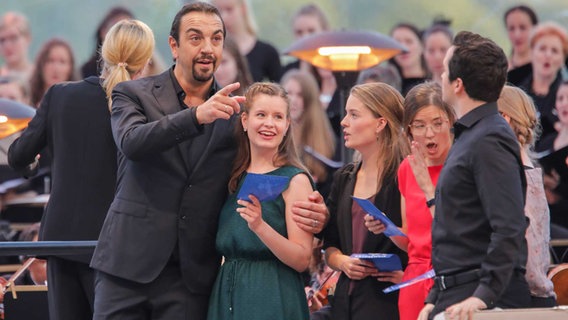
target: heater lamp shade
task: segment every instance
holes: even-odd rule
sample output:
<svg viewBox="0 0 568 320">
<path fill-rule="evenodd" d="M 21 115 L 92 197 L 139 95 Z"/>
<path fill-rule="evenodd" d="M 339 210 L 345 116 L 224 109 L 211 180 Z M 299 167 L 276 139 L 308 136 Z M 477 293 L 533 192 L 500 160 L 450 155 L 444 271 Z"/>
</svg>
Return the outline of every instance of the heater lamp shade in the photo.
<svg viewBox="0 0 568 320">
<path fill-rule="evenodd" d="M 360 31 L 330 31 L 319 33 L 302 38 L 290 46 L 284 53 L 296 57 L 301 60 L 306 61 L 317 67 L 333 71 L 358 71 L 369 68 L 391 58 L 399 53 L 407 51 L 405 47 L 393 39 L 389 37 L 376 32 Z"/>
<path fill-rule="evenodd" d="M 36 110 L 33 108 L 24 104 L 10 100 L 0 98 L 0 139 L 2 139 L 24 129 L 28 124 L 30 120 L 34 117 Z"/>
</svg>

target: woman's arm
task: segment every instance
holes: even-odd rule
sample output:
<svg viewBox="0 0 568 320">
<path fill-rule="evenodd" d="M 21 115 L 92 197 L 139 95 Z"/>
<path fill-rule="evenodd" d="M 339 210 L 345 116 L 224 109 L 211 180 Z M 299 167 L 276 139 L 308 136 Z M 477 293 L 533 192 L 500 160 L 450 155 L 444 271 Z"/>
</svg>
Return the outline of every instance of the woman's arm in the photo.
<svg viewBox="0 0 568 320">
<path fill-rule="evenodd" d="M 418 143 L 415 141 L 413 141 L 411 146 L 412 154 L 408 158 L 410 166 L 417 182 L 417 183 L 423 192 L 427 201 L 434 199 L 435 195 L 435 187 L 432 182 L 431 178 L 429 174 L 427 164 L 425 159 L 421 152 L 420 152 Z M 435 213 L 435 206 L 432 204 L 429 208 L 432 216 L 433 217 Z"/>
<path fill-rule="evenodd" d="M 313 234 L 304 230 L 300 229 L 292 217 L 292 204 L 296 201 L 305 201 L 312 192 L 311 184 L 307 176 L 303 174 L 298 174 L 291 179 L 288 189 L 282 194 L 285 202 L 285 215 L 288 237 L 284 237 L 276 231 L 262 219 L 262 212 L 260 203 L 257 198 L 251 195 L 252 203 L 239 199 L 238 204 L 244 206 L 237 209 L 240 214 L 247 222 L 249 227 L 274 254 L 280 260 L 287 265 L 299 272 L 305 271 L 308 267 L 312 252 L 312 246 Z"/>
<path fill-rule="evenodd" d="M 347 277 L 353 280 L 359 280 L 364 278 L 368 276 L 378 276 L 378 271 L 372 262 L 350 257 L 342 253 L 341 250 L 335 247 L 330 247 L 326 249 L 325 255 L 328 266 L 334 270 L 343 272 Z"/>
</svg>

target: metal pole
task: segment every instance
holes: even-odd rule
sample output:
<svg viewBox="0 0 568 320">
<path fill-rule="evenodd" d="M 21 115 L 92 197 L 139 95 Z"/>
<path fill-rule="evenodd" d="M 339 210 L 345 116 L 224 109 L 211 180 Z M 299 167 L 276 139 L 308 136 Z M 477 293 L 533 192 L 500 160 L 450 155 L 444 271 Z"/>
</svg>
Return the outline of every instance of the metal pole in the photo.
<svg viewBox="0 0 568 320">
<path fill-rule="evenodd" d="M 14 242 L 0 242 L 0 256 L 15 256 L 19 255 L 36 256 L 62 256 L 77 255 L 92 254 L 97 243 L 97 241 L 16 241 Z"/>
<path fill-rule="evenodd" d="M 340 95 L 340 122 L 344 118 L 346 114 L 345 110 L 346 104 L 351 88 L 355 85 L 359 72 L 355 71 L 337 71 L 333 73 L 336 79 L 337 84 Z M 340 130 L 340 151 L 341 161 L 346 164 L 352 161 L 353 154 L 353 150 L 345 147 L 343 131 L 344 130 Z"/>
</svg>

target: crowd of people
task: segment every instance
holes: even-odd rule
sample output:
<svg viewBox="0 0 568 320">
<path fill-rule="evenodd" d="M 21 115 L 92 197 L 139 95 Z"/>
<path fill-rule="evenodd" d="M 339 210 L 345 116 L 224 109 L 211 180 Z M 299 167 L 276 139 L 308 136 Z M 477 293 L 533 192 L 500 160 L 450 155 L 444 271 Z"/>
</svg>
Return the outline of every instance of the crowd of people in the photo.
<svg viewBox="0 0 568 320">
<path fill-rule="evenodd" d="M 431 319 L 441 311 L 460 319 L 468 319 L 474 311 L 495 308 L 553 307 L 557 304 L 552 282 L 545 276 L 550 266 L 549 238 L 568 238 L 568 131 L 568 31 L 555 21 L 540 22 L 534 10 L 522 4 L 508 9 L 502 17 L 513 49 L 508 56 L 494 41 L 466 30 L 454 35 L 449 20 L 436 20 L 424 31 L 405 21 L 394 26 L 389 35 L 408 50 L 362 72 L 343 105 L 334 73 L 298 60 L 282 67 L 279 53 L 272 44 L 258 38 L 253 11 L 246 0 L 218 0 L 185 4 L 173 19 L 168 41 L 174 64 L 168 68 L 156 51 L 153 31 L 124 7 L 112 8 L 97 27 L 95 50 L 87 62 L 77 69 L 71 44 L 60 38 L 48 39 L 32 64 L 29 59 L 30 27 L 24 15 L 10 11 L 0 18 L 0 97 L 37 107 L 37 114 L 8 150 L 9 165 L 24 177 L 33 177 L 42 165 L 51 168 L 52 191 L 42 219 L 38 240 L 99 240 L 93 255 L 46 257 L 50 319 Z M 305 4 L 291 17 L 291 28 L 296 39 L 331 29 L 325 13 L 315 4 Z M 255 193 L 239 196 L 247 180 L 256 177 L 287 179 L 282 191 L 265 200 Z M 401 261 L 401 270 L 381 270 L 371 261 L 353 255 L 370 253 L 394 254 Z M 390 226 L 367 212 L 353 198 L 369 200 L 405 235 L 386 234 Z M 383 292 L 387 287 L 425 275 L 432 268 L 437 275 L 390 293 Z M 354 150 L 356 155 L 345 163 L 338 162 L 342 147 Z"/>
</svg>

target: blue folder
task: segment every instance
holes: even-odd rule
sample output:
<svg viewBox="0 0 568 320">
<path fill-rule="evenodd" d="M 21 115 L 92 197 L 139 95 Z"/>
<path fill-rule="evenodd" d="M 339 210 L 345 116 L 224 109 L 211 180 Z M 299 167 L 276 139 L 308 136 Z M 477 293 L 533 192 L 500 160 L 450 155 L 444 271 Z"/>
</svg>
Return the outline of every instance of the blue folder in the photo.
<svg viewBox="0 0 568 320">
<path fill-rule="evenodd" d="M 258 198 L 260 202 L 274 200 L 287 188 L 290 178 L 283 176 L 247 173 L 247 174 L 239 192 L 237 195 L 237 199 L 251 202 L 249 195 L 251 194 Z"/>
<path fill-rule="evenodd" d="M 351 257 L 366 260 L 373 262 L 376 267 L 379 271 L 383 271 L 387 272 L 392 271 L 402 270 L 402 267 L 400 259 L 397 255 L 393 254 L 371 253 L 362 253 L 358 254 L 352 254 Z"/>
<path fill-rule="evenodd" d="M 385 225 L 386 229 L 384 232 L 385 235 L 389 237 L 394 236 L 407 236 L 403 233 L 402 233 L 394 223 L 368 200 L 355 197 L 352 197 L 364 211 L 375 218 L 379 220 Z"/>
</svg>

